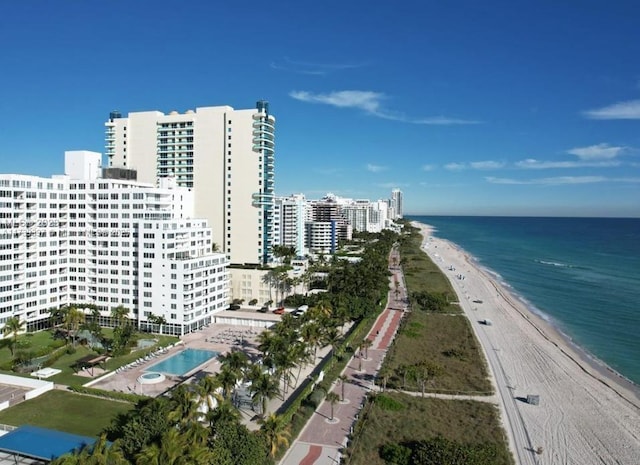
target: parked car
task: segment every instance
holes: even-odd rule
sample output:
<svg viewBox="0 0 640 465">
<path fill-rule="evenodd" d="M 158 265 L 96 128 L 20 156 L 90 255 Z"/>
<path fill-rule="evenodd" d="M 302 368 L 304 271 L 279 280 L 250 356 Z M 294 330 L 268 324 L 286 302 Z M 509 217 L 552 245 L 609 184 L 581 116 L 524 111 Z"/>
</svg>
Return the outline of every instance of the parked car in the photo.
<svg viewBox="0 0 640 465">
<path fill-rule="evenodd" d="M 284 307 L 280 307 L 276 309 L 272 312 L 275 314 L 281 315 L 285 313 L 285 309 Z"/>
<path fill-rule="evenodd" d="M 237 310 L 241 308 L 241 306 L 237 304 L 230 304 L 228 308 L 228 310 L 233 310 L 233 311 Z"/>
<path fill-rule="evenodd" d="M 267 306 L 262 306 L 261 308 L 256 311 L 262 313 L 267 313 L 269 309 L 269 307 Z"/>
</svg>

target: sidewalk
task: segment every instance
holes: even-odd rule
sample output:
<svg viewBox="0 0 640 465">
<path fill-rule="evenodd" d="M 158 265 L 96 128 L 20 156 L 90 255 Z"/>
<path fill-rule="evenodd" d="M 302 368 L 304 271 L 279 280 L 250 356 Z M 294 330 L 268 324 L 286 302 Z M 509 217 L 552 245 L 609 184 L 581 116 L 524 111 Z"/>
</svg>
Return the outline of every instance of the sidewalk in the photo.
<svg viewBox="0 0 640 465">
<path fill-rule="evenodd" d="M 400 268 L 389 266 L 392 274 L 387 308 L 379 315 L 367 337 L 373 343 L 361 361 L 358 352 L 351 358 L 342 373 L 347 379 L 344 385 L 338 380 L 332 386 L 331 391 L 341 396 L 344 386 L 344 398 L 333 406 L 333 420 L 331 416 L 331 404 L 325 401 L 320 405 L 298 437 L 292 444 L 280 465 L 335 465 L 340 463 L 341 449 L 345 447 L 354 425 L 363 406 L 367 393 L 375 388 L 375 378 L 398 327 L 400 321 L 406 308 L 403 299 L 406 292 Z M 395 279 L 400 283 L 399 288 L 400 292 L 396 301 L 395 292 Z M 391 253 L 389 262 L 391 265 L 393 256 L 398 254 L 395 250 Z"/>
</svg>

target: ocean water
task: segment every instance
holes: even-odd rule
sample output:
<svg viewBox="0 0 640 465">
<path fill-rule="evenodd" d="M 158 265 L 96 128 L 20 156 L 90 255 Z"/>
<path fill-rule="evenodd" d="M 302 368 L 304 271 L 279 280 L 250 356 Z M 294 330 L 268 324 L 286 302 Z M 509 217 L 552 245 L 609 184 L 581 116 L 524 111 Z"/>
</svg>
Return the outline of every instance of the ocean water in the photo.
<svg viewBox="0 0 640 465">
<path fill-rule="evenodd" d="M 454 242 L 475 257 L 481 265 L 492 272 L 534 311 L 551 323 L 591 356 L 640 386 L 640 219 L 595 218 L 466 217 L 411 216 L 406 218 L 435 226 L 437 236 Z"/>
</svg>

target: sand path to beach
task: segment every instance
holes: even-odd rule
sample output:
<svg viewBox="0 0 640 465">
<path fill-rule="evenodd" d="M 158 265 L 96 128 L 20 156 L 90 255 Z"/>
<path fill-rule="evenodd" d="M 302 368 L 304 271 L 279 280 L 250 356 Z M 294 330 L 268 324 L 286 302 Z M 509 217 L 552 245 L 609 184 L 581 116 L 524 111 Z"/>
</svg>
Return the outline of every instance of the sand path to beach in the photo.
<svg viewBox="0 0 640 465">
<path fill-rule="evenodd" d="M 518 464 L 598 465 L 607 464 L 640 465 L 640 400 L 637 389 L 590 363 L 545 321 L 529 311 L 524 303 L 515 297 L 491 275 L 454 244 L 433 236 L 431 227 L 414 222 L 423 231 L 423 249 L 449 278 L 487 358 L 499 398 L 502 418 L 516 460 Z M 539 395 L 539 405 L 533 405 L 526 402 L 527 395 Z M 534 453 L 541 446 L 542 454 Z M 482 323 L 489 318 L 491 325 Z"/>
</svg>

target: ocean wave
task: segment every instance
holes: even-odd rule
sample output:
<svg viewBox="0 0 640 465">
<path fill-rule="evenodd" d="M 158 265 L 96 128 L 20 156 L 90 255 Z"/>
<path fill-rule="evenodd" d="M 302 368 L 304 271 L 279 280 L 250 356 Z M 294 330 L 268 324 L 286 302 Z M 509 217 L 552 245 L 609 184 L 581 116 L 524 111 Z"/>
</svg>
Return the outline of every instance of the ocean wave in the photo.
<svg viewBox="0 0 640 465">
<path fill-rule="evenodd" d="M 572 268 L 575 267 L 569 264 L 568 264 L 557 262 L 548 261 L 535 259 L 534 261 L 541 264 L 546 265 L 564 268 Z"/>
<path fill-rule="evenodd" d="M 591 268 L 584 266 L 564 263 L 562 262 L 558 262 L 547 260 L 534 259 L 534 263 L 535 262 L 542 265 L 554 267 L 559 268 L 571 269 L 580 270 L 591 270 Z"/>
</svg>

